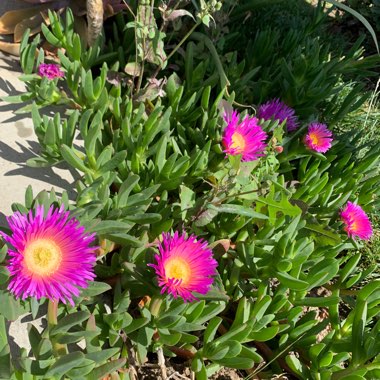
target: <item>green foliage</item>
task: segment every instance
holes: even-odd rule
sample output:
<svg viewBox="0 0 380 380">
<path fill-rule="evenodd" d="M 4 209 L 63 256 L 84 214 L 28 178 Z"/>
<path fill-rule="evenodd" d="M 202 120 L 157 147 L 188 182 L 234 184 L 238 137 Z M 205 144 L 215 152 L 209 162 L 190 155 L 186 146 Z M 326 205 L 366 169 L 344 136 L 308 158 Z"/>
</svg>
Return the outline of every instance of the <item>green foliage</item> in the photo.
<svg viewBox="0 0 380 380">
<path fill-rule="evenodd" d="M 226 73 L 239 100 L 243 99 L 250 104 L 259 104 L 268 99 L 279 97 L 289 105 L 295 108 L 298 114 L 307 119 L 318 118 L 322 110 L 326 110 L 322 116 L 332 125 L 349 113 L 357 109 L 371 95 L 365 92 L 360 79 L 378 74 L 373 70 L 379 63 L 378 55 L 363 57 L 362 39 L 358 39 L 346 52 L 342 50 L 343 41 L 336 47 L 329 30 L 323 32 L 328 22 L 327 16 L 320 7 L 314 9 L 306 4 L 300 5 L 298 1 L 288 1 L 255 9 L 253 1 L 253 10 L 245 10 L 245 2 L 232 13 L 230 38 L 225 38 L 226 62 L 232 69 Z M 359 82 L 347 89 L 344 105 L 338 103 L 339 97 L 346 84 L 341 82 L 341 78 L 351 78 Z"/>
<path fill-rule="evenodd" d="M 89 231 L 97 234 L 96 280 L 75 299 L 76 306 L 59 305 L 57 323 L 40 332 L 30 326 L 29 333 L 33 357 L 24 352 L 12 365 L 3 324 L 30 310 L 34 318 L 45 300 L 16 301 L 5 289 L 9 274 L 5 267 L 6 247 L 0 249 L 0 302 L 5 306 L 0 312 L 0 377 L 23 379 L 68 378 L 127 379 L 135 366 L 143 365 L 153 354 L 186 358 L 198 380 L 206 379 L 222 366 L 258 373 L 270 369 L 272 374 L 279 374 L 284 370 L 299 378 L 318 380 L 375 377 L 379 372 L 378 280 L 364 285 L 376 266 L 361 267 L 360 242 L 348 238 L 338 214 L 348 201 L 356 201 L 368 213 L 379 206 L 379 144 L 360 145 L 360 133 L 335 131 L 333 147 L 324 154 L 306 150 L 303 141 L 308 121 L 318 119 L 337 122 L 367 99 L 361 77 L 372 73 L 378 57 L 362 57 L 361 40 L 346 53 L 331 52 L 328 45 L 314 37 L 324 17 L 318 8 L 313 25 L 284 33 L 276 29 L 260 27 L 254 35 L 235 37 L 235 30 L 248 28 L 259 16 L 253 14 L 247 25 L 240 25 L 248 10 L 256 12 L 265 7 L 263 1 L 245 2 L 231 11 L 230 34 L 213 43 L 205 31 L 193 33 L 190 43 L 175 27 L 175 19 L 191 29 L 216 22 L 215 34 L 222 33 L 223 25 L 217 24 L 219 1 L 193 1 L 195 8 L 152 10 L 151 2 L 131 2 L 131 12 L 117 15 L 112 26 L 112 39 L 104 34 L 88 49 L 73 28 L 73 16 L 69 10 L 64 21 L 54 12 L 49 13 L 51 27 L 41 27 L 46 41 L 59 48 L 59 61 L 65 73 L 64 87 L 58 79 L 50 81 L 33 73 L 45 58 L 38 37 L 28 46 L 26 34 L 21 46 L 21 60 L 27 92 L 7 101 L 30 102 L 20 110 L 31 111 L 35 130 L 41 149 L 40 156 L 27 161 L 30 166 L 40 167 L 64 162 L 79 174 L 74 202 L 70 203 L 65 192 L 59 200 L 53 190 L 33 196 L 32 188 L 27 188 L 24 204 L 14 204 L 11 209 L 24 213 L 38 205 L 64 205 Z M 218 263 L 218 272 L 208 294 L 195 294 L 199 300 L 188 304 L 161 294 L 151 267 L 161 233 L 184 230 L 207 240 Z M 280 97 L 295 108 L 302 124 L 296 132 L 288 134 L 278 121 L 259 121 L 268 135 L 268 148 L 259 160 L 244 163 L 239 156 L 226 156 L 221 143 L 225 112 L 237 101 L 256 105 L 272 97 Z M 65 111 L 46 117 L 42 108 L 49 105 L 63 105 Z M 178 45 L 168 54 L 167 37 Z M 168 71 L 173 63 L 179 66 L 178 74 Z M 69 348 L 62 356 L 57 352 Z"/>
</svg>

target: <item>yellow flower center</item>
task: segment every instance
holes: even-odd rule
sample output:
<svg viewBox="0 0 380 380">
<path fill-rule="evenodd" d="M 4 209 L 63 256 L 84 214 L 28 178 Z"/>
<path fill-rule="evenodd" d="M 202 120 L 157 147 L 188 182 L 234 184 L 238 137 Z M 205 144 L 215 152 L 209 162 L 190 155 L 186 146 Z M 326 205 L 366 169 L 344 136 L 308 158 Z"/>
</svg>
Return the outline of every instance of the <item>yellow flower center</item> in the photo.
<svg viewBox="0 0 380 380">
<path fill-rule="evenodd" d="M 246 144 L 246 142 L 244 136 L 238 132 L 234 132 L 231 138 L 232 140 L 231 148 L 235 149 L 235 152 L 238 154 L 242 153 L 244 151 Z"/>
<path fill-rule="evenodd" d="M 191 269 L 189 265 L 184 259 L 178 257 L 174 257 L 170 259 L 165 263 L 165 272 L 168 279 L 172 278 L 180 280 L 182 280 L 182 284 L 187 284 L 189 281 L 191 277 Z"/>
<path fill-rule="evenodd" d="M 26 246 L 24 253 L 24 261 L 26 266 L 28 270 L 34 274 L 42 276 L 48 276 L 52 274 L 57 271 L 60 266 L 62 259 L 62 254 L 61 250 L 57 244 L 53 241 L 49 239 L 37 239 Z"/>
<path fill-rule="evenodd" d="M 350 229 L 355 232 L 359 229 L 356 221 L 355 221 L 351 224 Z"/>
<path fill-rule="evenodd" d="M 318 145 L 319 141 L 318 137 L 315 133 L 311 133 L 310 132 L 309 137 L 314 145 Z"/>
</svg>

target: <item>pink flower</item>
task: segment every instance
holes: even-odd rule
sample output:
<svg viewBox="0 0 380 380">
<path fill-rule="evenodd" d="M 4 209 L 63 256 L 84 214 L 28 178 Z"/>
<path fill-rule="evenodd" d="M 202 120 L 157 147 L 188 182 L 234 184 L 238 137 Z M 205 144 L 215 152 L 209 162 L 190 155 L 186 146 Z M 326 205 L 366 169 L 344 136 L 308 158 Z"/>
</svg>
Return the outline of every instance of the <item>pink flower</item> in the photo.
<svg viewBox="0 0 380 380">
<path fill-rule="evenodd" d="M 346 206 L 342 211 L 340 215 L 345 225 L 344 229 L 347 233 L 349 237 L 359 237 L 360 239 L 367 240 L 371 237 L 373 233 L 371 223 L 368 217 L 364 211 L 359 205 L 349 202 L 348 202 Z"/>
<path fill-rule="evenodd" d="M 308 148 L 317 152 L 324 153 L 328 151 L 331 147 L 331 143 L 333 140 L 332 136 L 332 132 L 329 130 L 325 124 L 314 122 L 309 125 L 308 132 L 303 140 L 305 144 Z"/>
<path fill-rule="evenodd" d="M 161 294 L 167 293 L 172 295 L 174 298 L 181 297 L 186 302 L 190 302 L 197 299 L 191 292 L 196 292 L 202 294 L 206 294 L 213 282 L 213 277 L 216 273 L 217 262 L 213 259 L 212 250 L 208 248 L 207 243 L 193 235 L 189 237 L 183 234 L 180 237 L 178 231 L 172 236 L 168 233 L 163 233 L 162 238 L 162 243 L 159 244 L 159 254 L 155 255 L 156 264 L 147 264 L 155 269 L 158 279 L 159 286 L 162 287 Z"/>
<path fill-rule="evenodd" d="M 260 119 L 269 120 L 273 119 L 278 120 L 280 124 L 286 120 L 286 127 L 289 132 L 293 131 L 297 129 L 299 125 L 298 119 L 296 115 L 294 110 L 279 99 L 273 99 L 265 103 L 260 106 L 257 111 L 257 117 Z"/>
<path fill-rule="evenodd" d="M 12 233 L 11 237 L 1 232 L 3 237 L 11 246 L 9 250 L 10 259 L 7 267 L 11 276 L 8 288 L 16 297 L 24 299 L 30 296 L 38 299 L 45 297 L 54 300 L 60 300 L 65 304 L 67 299 L 74 306 L 72 297 L 80 294 L 78 287 L 88 288 L 88 281 L 93 280 L 95 276 L 93 268 L 96 260 L 95 247 L 89 247 L 95 238 L 94 234 L 88 234 L 75 218 L 69 219 L 70 213 L 62 208 L 56 209 L 51 206 L 44 217 L 44 206 L 37 206 L 35 212 L 31 211 L 27 214 L 22 214 L 18 212 L 7 218 Z"/>
<path fill-rule="evenodd" d="M 238 114 L 234 111 L 230 116 L 225 115 L 226 122 L 228 123 L 223 133 L 222 143 L 225 149 L 224 152 L 229 155 L 242 155 L 242 161 L 253 161 L 264 155 L 262 153 L 267 146 L 265 142 L 267 135 L 258 124 L 258 118 L 246 116 L 240 124 Z"/>
<path fill-rule="evenodd" d="M 55 64 L 40 64 L 38 70 L 39 75 L 42 77 L 46 77 L 50 80 L 57 78 L 60 78 L 64 76 L 64 72 L 61 70 L 59 65 Z"/>
</svg>

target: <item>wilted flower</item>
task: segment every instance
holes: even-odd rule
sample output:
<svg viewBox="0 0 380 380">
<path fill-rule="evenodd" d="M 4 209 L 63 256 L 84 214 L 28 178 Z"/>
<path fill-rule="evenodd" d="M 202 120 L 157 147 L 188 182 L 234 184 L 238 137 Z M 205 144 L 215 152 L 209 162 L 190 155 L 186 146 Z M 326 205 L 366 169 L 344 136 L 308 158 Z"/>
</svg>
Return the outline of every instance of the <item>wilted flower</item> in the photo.
<svg viewBox="0 0 380 380">
<path fill-rule="evenodd" d="M 223 133 L 222 143 L 225 149 L 224 152 L 229 155 L 242 155 L 242 161 L 253 161 L 264 155 L 262 153 L 266 147 L 265 141 L 268 136 L 258 124 L 258 118 L 246 116 L 240 124 L 238 115 L 235 111 L 230 115 L 226 115 L 225 118 L 226 122 L 228 123 Z"/>
<path fill-rule="evenodd" d="M 303 140 L 305 144 L 308 148 L 317 152 L 324 153 L 328 151 L 331 147 L 331 143 L 333 140 L 332 136 L 332 132 L 329 130 L 325 124 L 315 122 L 310 124 L 308 128 L 308 132 Z"/>
<path fill-rule="evenodd" d="M 7 218 L 12 234 L 9 236 L 2 232 L 3 237 L 11 246 L 9 250 L 10 259 L 7 267 L 11 275 L 11 279 L 8 288 L 16 297 L 24 299 L 30 296 L 38 299 L 45 297 L 55 301 L 60 300 L 65 304 L 67 299 L 73 306 L 72 297 L 80 294 L 78 287 L 84 288 L 88 287 L 88 281 L 93 280 L 95 276 L 93 268 L 96 259 L 95 252 L 96 247 L 89 247 L 95 238 L 94 234 L 85 233 L 85 228 L 79 225 L 79 221 L 73 218 L 69 219 L 70 213 L 62 208 L 50 207 L 45 217 L 44 214 L 44 206 L 37 206 L 35 212 L 30 211 L 27 215 L 16 212 L 11 216 Z"/>
<path fill-rule="evenodd" d="M 342 211 L 340 215 L 345 225 L 344 229 L 347 233 L 349 237 L 358 237 L 361 239 L 366 240 L 370 239 L 373 233 L 371 223 L 368 217 L 362 208 L 358 205 L 351 202 L 348 202 L 346 206 Z"/>
<path fill-rule="evenodd" d="M 178 231 L 172 236 L 168 233 L 163 233 L 162 243 L 159 244 L 159 254 L 155 255 L 156 264 L 147 264 L 155 269 L 158 279 L 159 286 L 162 287 L 161 294 L 165 293 L 169 293 L 175 298 L 179 297 L 183 298 L 185 302 L 190 302 L 197 299 L 191 292 L 196 292 L 202 294 L 206 294 L 213 282 L 212 276 L 216 274 L 217 261 L 213 259 L 212 250 L 207 246 L 207 242 L 200 239 L 193 235 L 187 238 L 183 233 L 180 237 Z"/>
<path fill-rule="evenodd" d="M 38 72 L 40 76 L 48 78 L 50 80 L 57 78 L 63 77 L 65 73 L 61 70 L 59 65 L 57 64 L 40 64 L 38 70 Z"/>
<path fill-rule="evenodd" d="M 296 115 L 294 110 L 279 99 L 273 99 L 261 105 L 260 105 L 257 111 L 257 116 L 259 119 L 270 120 L 272 119 L 277 120 L 281 123 L 286 120 L 286 127 L 288 132 L 293 131 L 297 129 L 299 125 L 298 119 Z"/>
</svg>

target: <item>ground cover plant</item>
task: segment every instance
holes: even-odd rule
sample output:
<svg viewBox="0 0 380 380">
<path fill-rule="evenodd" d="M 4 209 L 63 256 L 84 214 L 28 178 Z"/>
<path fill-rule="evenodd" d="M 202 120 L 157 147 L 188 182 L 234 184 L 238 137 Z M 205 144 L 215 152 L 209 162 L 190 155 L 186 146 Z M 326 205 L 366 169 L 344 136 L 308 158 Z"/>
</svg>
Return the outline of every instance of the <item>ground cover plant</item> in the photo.
<svg viewBox="0 0 380 380">
<path fill-rule="evenodd" d="M 64 163 L 78 173 L 75 200 L 51 191 L 35 194 L 30 186 L 26 191 L 24 204 L 15 204 L 1 235 L 5 245 L 1 248 L 0 379 L 137 379 L 150 371 L 152 379 L 180 376 L 201 380 L 213 377 L 222 368 L 234 368 L 241 378 L 338 379 L 371 379 L 380 378 L 379 308 L 380 281 L 374 279 L 377 263 L 362 266 L 360 248 L 373 237 L 376 226 L 368 217 L 379 209 L 379 143 L 365 143 L 360 128 L 344 130 L 334 127 L 370 98 L 363 81 L 374 73 L 380 61 L 377 56 L 365 56 L 360 40 L 348 51 L 333 49 L 317 35 L 328 18 L 322 6 L 299 13 L 310 17 L 296 28 L 279 29 L 279 24 L 267 22 L 278 11 L 267 8 L 266 2 L 157 2 L 129 1 L 127 9 L 106 22 L 103 33 L 90 48 L 74 30 L 74 16 L 70 10 L 60 15 L 49 11 L 49 26 L 42 25 L 43 38 L 56 48 L 56 56 L 44 54 L 40 34 L 30 40 L 27 32 L 20 43 L 20 61 L 27 92 L 6 99 L 20 104 L 19 112 L 31 113 L 41 152 L 27 162 L 36 168 Z M 31 352 L 22 351 L 20 357 L 11 356 L 4 323 L 28 311 L 34 318 L 47 304 L 47 327 L 42 331 L 29 327 Z M 47 106 L 56 108 L 54 117 L 44 111 Z"/>
</svg>

